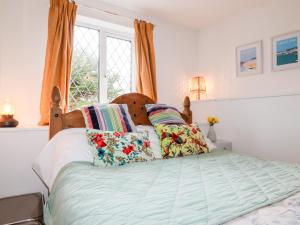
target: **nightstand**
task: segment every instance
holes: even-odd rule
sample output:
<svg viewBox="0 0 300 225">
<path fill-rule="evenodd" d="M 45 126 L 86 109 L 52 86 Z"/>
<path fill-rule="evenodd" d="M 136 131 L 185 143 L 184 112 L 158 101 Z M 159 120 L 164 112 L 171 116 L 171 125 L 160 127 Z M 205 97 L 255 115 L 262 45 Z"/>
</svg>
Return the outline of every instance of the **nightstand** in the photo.
<svg viewBox="0 0 300 225">
<path fill-rule="evenodd" d="M 0 225 L 16 225 L 14 224 L 23 225 L 40 225 L 44 224 L 43 221 L 43 204 L 44 202 L 42 194 L 38 193 L 29 194 L 23 195 L 4 198 L 0 200 Z"/>
<path fill-rule="evenodd" d="M 216 145 L 217 149 L 225 150 L 229 150 L 232 151 L 232 142 L 227 141 L 223 140 L 217 140 L 214 144 Z"/>
</svg>

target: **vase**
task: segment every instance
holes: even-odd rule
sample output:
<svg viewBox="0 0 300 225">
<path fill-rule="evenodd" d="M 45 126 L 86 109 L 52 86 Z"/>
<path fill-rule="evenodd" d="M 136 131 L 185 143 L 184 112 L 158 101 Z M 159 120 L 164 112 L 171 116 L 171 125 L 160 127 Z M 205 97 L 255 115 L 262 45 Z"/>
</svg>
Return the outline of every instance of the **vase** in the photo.
<svg viewBox="0 0 300 225">
<path fill-rule="evenodd" d="M 207 136 L 208 140 L 209 138 L 214 144 L 217 140 L 216 133 L 214 129 L 214 126 L 212 125 L 210 125 L 209 130 Z"/>
</svg>

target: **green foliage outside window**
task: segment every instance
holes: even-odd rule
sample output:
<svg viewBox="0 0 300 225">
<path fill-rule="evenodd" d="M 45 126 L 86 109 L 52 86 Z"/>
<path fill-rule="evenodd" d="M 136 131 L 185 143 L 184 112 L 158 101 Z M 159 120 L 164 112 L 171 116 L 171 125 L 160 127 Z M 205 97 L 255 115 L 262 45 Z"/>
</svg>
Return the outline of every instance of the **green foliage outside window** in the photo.
<svg viewBox="0 0 300 225">
<path fill-rule="evenodd" d="M 91 105 L 99 102 L 99 91 L 98 63 L 96 58 L 88 57 L 84 55 L 79 55 L 75 52 L 73 55 L 73 60 L 72 67 L 70 88 L 69 99 L 69 110 L 79 109 L 87 105 Z M 120 86 L 116 85 L 120 78 L 120 74 L 107 71 L 107 95 L 108 101 L 111 101 L 118 96 L 125 92 Z"/>
</svg>

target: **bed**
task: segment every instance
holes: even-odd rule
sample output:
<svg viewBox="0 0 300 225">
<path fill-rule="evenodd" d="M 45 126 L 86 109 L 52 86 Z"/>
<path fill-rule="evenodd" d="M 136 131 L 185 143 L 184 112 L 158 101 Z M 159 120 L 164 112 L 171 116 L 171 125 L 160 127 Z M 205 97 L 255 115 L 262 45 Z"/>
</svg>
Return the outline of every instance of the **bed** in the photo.
<svg viewBox="0 0 300 225">
<path fill-rule="evenodd" d="M 104 168 L 94 167 L 90 157 L 84 149 L 85 141 L 84 121 L 80 111 L 75 111 L 64 114 L 60 107 L 60 97 L 59 88 L 53 90 L 51 113 L 49 142 L 36 161 L 33 167 L 40 175 L 49 189 L 50 195 L 44 209 L 46 225 L 94 225 L 173 224 L 183 225 L 187 224 L 204 225 L 231 224 L 254 225 L 279 224 L 283 225 L 300 224 L 300 166 L 282 162 L 268 161 L 237 154 L 233 152 L 216 149 L 210 153 L 164 160 L 160 159 L 143 163 L 133 163 L 123 167 L 110 167 Z M 141 127 L 150 125 L 144 105 L 154 101 L 143 95 L 134 93 L 121 96 L 112 102 L 128 104 L 130 113 L 135 124 Z M 192 120 L 189 98 L 184 100 L 184 110 L 181 115 L 189 124 Z"/>
</svg>

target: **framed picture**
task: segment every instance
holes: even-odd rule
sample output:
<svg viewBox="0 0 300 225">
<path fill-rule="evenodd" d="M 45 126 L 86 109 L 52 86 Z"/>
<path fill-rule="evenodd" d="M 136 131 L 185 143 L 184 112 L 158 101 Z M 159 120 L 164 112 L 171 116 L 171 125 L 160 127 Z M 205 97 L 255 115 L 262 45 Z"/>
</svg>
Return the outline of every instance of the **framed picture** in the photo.
<svg viewBox="0 0 300 225">
<path fill-rule="evenodd" d="M 262 53 L 262 41 L 258 41 L 258 42 L 253 43 L 238 47 L 237 46 L 236 52 L 237 76 L 240 77 L 250 75 L 260 74 L 263 72 Z"/>
<path fill-rule="evenodd" d="M 298 32 L 295 32 L 275 37 L 272 38 L 272 67 L 273 71 L 277 71 L 282 70 L 298 68 L 300 67 L 300 63 L 299 59 L 300 55 L 300 31 L 296 31 Z"/>
</svg>

